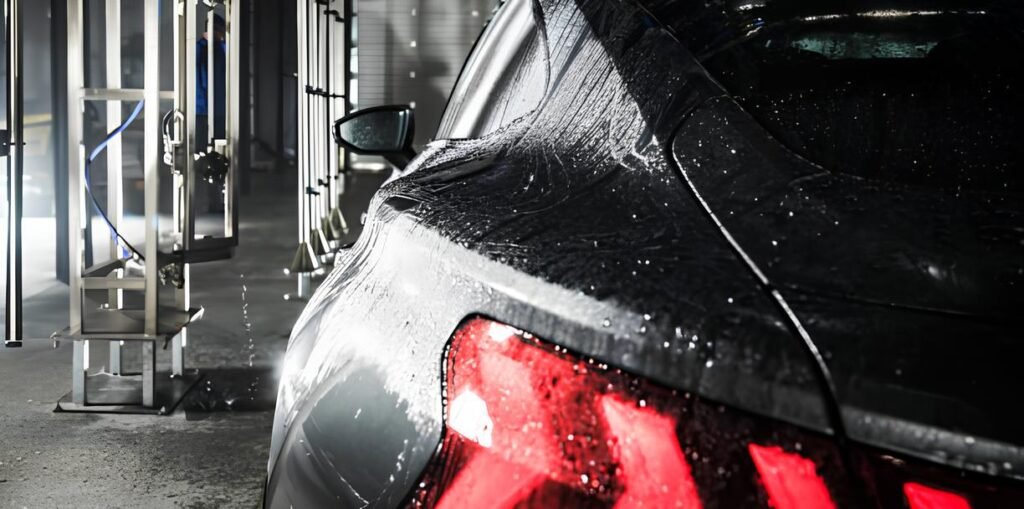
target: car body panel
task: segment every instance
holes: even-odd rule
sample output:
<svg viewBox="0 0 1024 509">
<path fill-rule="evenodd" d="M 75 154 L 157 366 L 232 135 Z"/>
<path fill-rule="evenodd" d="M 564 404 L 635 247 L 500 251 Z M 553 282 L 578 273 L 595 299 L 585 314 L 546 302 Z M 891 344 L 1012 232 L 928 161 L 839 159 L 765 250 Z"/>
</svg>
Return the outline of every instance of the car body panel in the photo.
<svg viewBox="0 0 1024 509">
<path fill-rule="evenodd" d="M 1012 226 L 1024 224 L 1019 196 L 972 193 L 952 193 L 833 174 L 787 151 L 731 100 L 719 97 L 697 108 L 680 130 L 673 147 L 677 163 L 713 213 L 772 284 L 779 287 L 827 359 L 851 438 L 978 470 L 1013 476 L 1024 470 L 1020 431 L 1024 426 L 1020 413 L 1003 398 L 1019 359 L 1024 356 L 1024 324 L 1017 310 L 1024 308 L 1024 246 L 1004 235 L 989 235 L 998 225 L 990 218 L 1000 216 Z"/>
</svg>

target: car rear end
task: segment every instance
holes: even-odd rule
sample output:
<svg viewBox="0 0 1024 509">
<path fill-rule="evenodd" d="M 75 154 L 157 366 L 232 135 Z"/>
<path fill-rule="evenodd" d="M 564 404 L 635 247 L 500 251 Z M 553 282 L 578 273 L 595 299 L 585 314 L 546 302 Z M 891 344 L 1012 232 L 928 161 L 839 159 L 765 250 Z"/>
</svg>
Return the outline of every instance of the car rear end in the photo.
<svg viewBox="0 0 1024 509">
<path fill-rule="evenodd" d="M 784 227 L 787 209 L 757 209 L 780 196 L 771 192 L 826 172 L 758 126 L 703 66 L 712 66 L 674 27 L 674 43 L 653 20 L 673 26 L 668 13 L 677 2 L 654 1 L 586 3 L 543 2 L 554 67 L 544 112 L 489 139 L 445 143 L 437 162 L 424 158 L 418 171 L 386 188 L 372 204 L 364 238 L 347 253 L 303 316 L 291 342 L 276 416 L 268 507 L 339 505 L 397 507 L 893 507 L 914 509 L 1016 507 L 1024 498 L 1014 461 L 1001 461 L 982 471 L 887 440 L 894 435 L 928 442 L 921 419 L 871 421 L 892 412 L 856 399 L 871 412 L 856 413 L 849 391 L 833 392 L 810 373 L 821 370 L 857 375 L 857 362 L 885 364 L 887 336 L 861 329 L 868 350 L 824 350 L 825 366 L 815 365 L 798 332 L 829 337 L 828 325 L 844 321 L 865 302 L 904 313 L 931 313 L 926 301 L 879 299 L 802 284 L 800 268 L 815 281 L 863 282 L 863 288 L 932 296 L 911 284 L 877 286 L 853 265 L 786 264 L 785 260 L 819 259 L 826 245 L 794 242 L 824 233 L 820 221 L 845 221 L 853 215 L 829 216 L 835 195 L 856 203 L 864 194 L 860 179 L 819 196 L 797 186 L 789 199 L 812 201 L 803 238 Z M 692 4 L 697 34 L 718 38 L 722 11 L 751 14 L 756 35 L 758 4 Z M 843 243 L 853 260 L 877 229 L 835 230 L 833 240 L 868 232 L 865 241 Z M 880 430 L 881 440 L 863 440 L 844 432 L 853 429 Z M 773 257 L 771 250 L 790 241 L 804 250 Z M 910 395 L 913 385 L 887 379 L 880 384 Z M 946 433 L 964 442 L 987 438 L 948 429 Z M 820 409 L 831 401 L 841 418 L 834 423 Z M 557 85 L 588 91 L 561 98 Z M 949 372 L 955 383 L 974 384 L 964 373 Z M 565 34 L 589 29 L 600 33 L 574 39 Z M 953 306 L 938 314 L 968 316 Z M 680 93 L 668 85 L 682 83 L 693 88 Z M 946 442 L 934 441 L 931 451 L 941 453 Z M 904 202 L 909 194 L 896 192 L 888 198 Z M 864 212 L 851 205 L 842 214 Z M 1006 260 L 1006 250 L 988 259 Z"/>
<path fill-rule="evenodd" d="M 445 354 L 445 431 L 441 445 L 408 504 L 412 507 L 772 507 L 778 509 L 854 507 L 906 507 L 913 509 L 1012 507 L 1024 497 L 1019 484 L 914 460 L 892 452 L 848 442 L 720 405 L 691 393 L 673 390 L 561 348 L 520 329 L 477 316 L 459 326 Z"/>
</svg>

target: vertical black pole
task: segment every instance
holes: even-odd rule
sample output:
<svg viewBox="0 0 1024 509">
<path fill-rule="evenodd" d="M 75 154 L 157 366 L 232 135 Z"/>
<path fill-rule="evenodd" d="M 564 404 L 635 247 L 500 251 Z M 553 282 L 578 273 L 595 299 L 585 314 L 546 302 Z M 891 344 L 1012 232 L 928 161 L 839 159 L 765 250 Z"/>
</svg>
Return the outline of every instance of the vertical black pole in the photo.
<svg viewBox="0 0 1024 509">
<path fill-rule="evenodd" d="M 8 82 L 7 99 L 7 124 L 10 131 L 11 155 L 7 157 L 9 222 L 7 240 L 7 265 L 5 329 L 5 347 L 22 347 L 23 332 L 22 287 L 22 257 L 23 173 L 24 167 L 23 163 L 24 147 L 22 59 L 23 55 L 22 16 L 18 0 L 10 0 L 6 10 L 8 14 L 6 39 L 7 43 L 6 64 Z"/>
<path fill-rule="evenodd" d="M 307 148 L 300 148 L 306 155 L 306 165 L 307 169 L 306 180 L 307 205 L 308 229 L 314 230 L 314 202 L 312 194 L 313 186 L 313 167 L 315 162 L 312 149 L 313 144 L 308 141 L 312 136 L 314 126 L 312 113 L 314 96 L 310 95 L 313 81 L 313 65 L 316 61 L 313 57 L 313 50 L 317 47 L 310 38 L 309 30 L 316 18 L 314 14 L 316 9 L 315 2 L 306 1 L 306 32 L 305 36 L 306 52 L 306 89 L 307 99 L 305 112 L 307 135 Z M 319 31 L 319 23 L 317 23 L 317 36 Z M 311 11 L 311 3 L 313 6 Z"/>
<path fill-rule="evenodd" d="M 343 0 L 344 36 L 343 50 L 345 53 L 343 60 L 345 66 L 343 74 L 344 78 L 343 89 L 344 101 L 344 110 L 341 116 L 347 115 L 352 111 L 353 105 L 351 98 L 351 90 L 352 70 L 351 59 L 353 44 L 353 24 L 355 21 L 353 5 L 352 4 L 354 0 Z M 351 157 L 350 153 L 347 149 L 343 151 L 344 157 L 343 164 L 341 165 L 343 173 L 350 169 Z"/>
<path fill-rule="evenodd" d="M 67 0 L 51 0 L 51 91 L 53 102 L 54 189 L 56 218 L 56 250 L 55 257 L 57 278 L 65 284 L 69 283 L 68 233 L 68 169 L 67 124 L 68 120 L 67 103 Z"/>
<path fill-rule="evenodd" d="M 234 58 L 239 58 L 239 73 L 238 96 L 239 106 L 237 110 L 239 114 L 239 139 L 236 146 L 239 147 L 237 161 L 239 168 L 241 194 L 248 196 L 251 191 L 251 168 L 253 111 L 254 105 L 252 93 L 252 82 L 253 78 L 251 64 L 253 44 L 251 25 L 252 21 L 251 12 L 252 6 L 250 2 L 239 2 L 232 3 L 232 9 L 240 9 L 239 27 L 231 27 L 240 31 L 238 39 L 241 43 Z M 240 209 L 239 205 L 236 201 L 235 208 L 236 218 Z"/>
<path fill-rule="evenodd" d="M 322 100 L 325 114 L 326 125 L 321 125 L 320 129 L 327 133 L 331 132 L 334 119 L 330 119 L 331 105 L 333 100 L 333 91 L 331 83 L 331 59 L 335 57 L 331 43 L 331 34 L 333 30 L 333 22 L 328 3 L 324 8 L 323 14 L 325 27 L 323 52 L 324 58 L 324 72 L 325 82 L 322 86 L 324 93 Z M 328 139 L 324 145 L 326 168 L 325 176 L 326 182 L 321 184 L 323 192 L 327 194 L 327 217 L 329 217 L 335 199 L 332 195 L 330 181 L 332 177 L 331 159 L 331 152 L 334 148 L 334 143 L 329 136 L 324 136 Z"/>
<path fill-rule="evenodd" d="M 82 29 L 83 38 L 82 43 L 82 49 L 85 61 L 81 63 L 83 70 L 84 84 L 93 83 L 92 48 L 90 31 L 86 29 L 97 16 L 102 16 L 102 11 L 97 14 L 97 10 L 102 7 L 102 3 L 83 0 L 83 7 L 84 25 Z M 94 262 L 93 243 L 93 221 L 94 207 L 87 205 L 84 209 L 84 230 L 83 234 L 84 240 L 83 252 L 84 258 L 84 266 L 87 268 L 92 266 Z M 82 141 L 89 140 L 87 125 L 82 125 Z M 89 109 L 95 106 L 87 102 L 82 106 Z M 79 150 L 79 147 L 70 147 L 71 150 Z M 88 182 L 82 181 L 87 185 L 92 185 Z M 78 158 L 78 153 L 72 155 Z M 74 65 L 80 65 L 76 61 Z M 104 72 L 100 69 L 100 73 Z"/>
</svg>

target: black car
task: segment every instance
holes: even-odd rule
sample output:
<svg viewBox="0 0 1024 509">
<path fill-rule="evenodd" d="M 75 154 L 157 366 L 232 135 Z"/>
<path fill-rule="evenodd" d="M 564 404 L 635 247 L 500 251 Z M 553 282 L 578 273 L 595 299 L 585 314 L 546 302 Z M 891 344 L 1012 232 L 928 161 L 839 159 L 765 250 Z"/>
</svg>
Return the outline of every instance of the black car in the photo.
<svg viewBox="0 0 1024 509">
<path fill-rule="evenodd" d="M 1016 2 L 908 0 L 507 0 L 490 22 L 463 70 L 434 141 L 375 195 L 358 244 L 342 252 L 294 330 L 282 375 L 266 492 L 267 507 L 751 507 L 798 508 L 871 507 L 930 509 L 1024 507 L 1024 418 L 1020 410 L 1024 351 L 1024 40 L 1022 7 Z M 406 164 L 413 115 L 401 107 L 357 112 L 338 123 L 337 136 L 347 147 Z"/>
</svg>

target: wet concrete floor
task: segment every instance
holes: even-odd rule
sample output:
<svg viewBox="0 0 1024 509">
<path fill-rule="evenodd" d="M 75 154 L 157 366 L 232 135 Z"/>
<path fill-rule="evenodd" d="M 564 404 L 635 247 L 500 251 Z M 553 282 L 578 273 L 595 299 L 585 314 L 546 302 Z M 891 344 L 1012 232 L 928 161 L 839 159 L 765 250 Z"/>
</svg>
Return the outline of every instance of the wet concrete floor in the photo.
<svg viewBox="0 0 1024 509">
<path fill-rule="evenodd" d="M 67 324 L 67 287 L 54 283 L 26 303 L 26 328 L 29 339 L 23 349 L 0 349 L 0 508 L 41 507 L 255 507 L 259 499 L 265 472 L 276 387 L 276 373 L 292 325 L 300 312 L 303 304 L 283 301 L 282 295 L 293 290 L 295 282 L 282 273 L 295 250 L 295 195 L 290 173 L 257 175 L 253 194 L 242 199 L 241 246 L 233 260 L 197 265 L 192 267 L 193 304 L 206 308 L 205 318 L 190 329 L 187 365 L 200 369 L 206 377 L 170 416 L 54 413 L 56 401 L 70 389 L 72 347 L 68 343 L 55 350 L 46 336 Z M 105 345 L 95 343 L 91 356 L 94 369 L 102 369 L 107 357 Z M 136 361 L 139 353 L 128 349 L 124 357 Z M 160 351 L 157 359 L 169 363 L 169 353 Z"/>
</svg>

